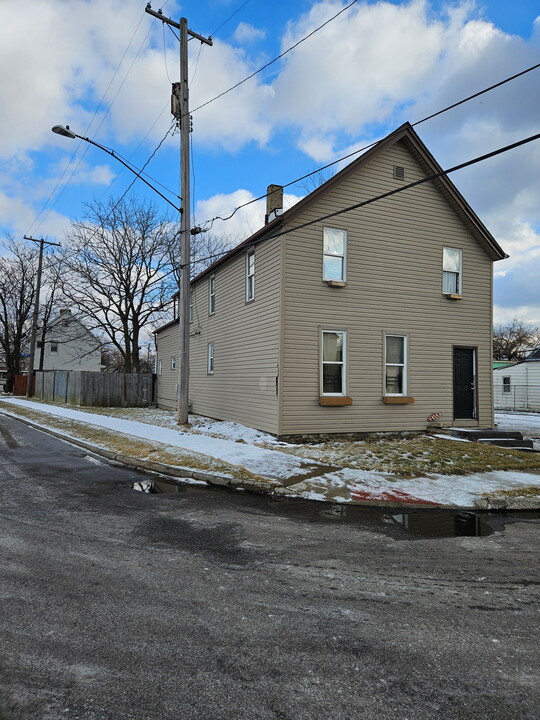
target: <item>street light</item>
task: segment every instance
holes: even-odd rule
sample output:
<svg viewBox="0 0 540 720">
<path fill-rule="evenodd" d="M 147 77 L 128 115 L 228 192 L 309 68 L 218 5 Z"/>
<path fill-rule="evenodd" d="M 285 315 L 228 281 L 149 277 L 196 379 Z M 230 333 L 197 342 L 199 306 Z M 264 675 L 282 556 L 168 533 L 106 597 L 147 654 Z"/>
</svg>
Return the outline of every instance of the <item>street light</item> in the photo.
<svg viewBox="0 0 540 720">
<path fill-rule="evenodd" d="M 183 240 L 182 246 L 184 251 L 182 258 L 180 285 L 179 289 L 180 301 L 180 306 L 185 308 L 185 312 L 179 311 L 180 356 L 181 360 L 179 370 L 178 417 L 178 424 L 184 424 L 188 422 L 188 391 L 189 352 L 189 226 L 184 227 L 189 221 L 189 202 L 187 213 L 173 203 L 143 177 L 141 171 L 137 171 L 111 150 L 88 138 L 73 132 L 69 126 L 56 125 L 51 129 L 55 134 L 72 139 L 78 138 L 95 146 L 102 150 L 118 161 L 139 178 L 178 212 L 180 216 L 181 233 Z"/>
<path fill-rule="evenodd" d="M 127 163 L 113 151 L 87 137 L 82 136 L 73 132 L 68 125 L 64 126 L 56 125 L 52 128 L 52 132 L 58 135 L 72 139 L 78 138 L 95 146 L 104 151 L 123 165 L 138 178 L 140 179 L 178 212 L 182 214 L 182 210 L 173 203 L 142 176 L 142 171 L 137 171 Z"/>
</svg>

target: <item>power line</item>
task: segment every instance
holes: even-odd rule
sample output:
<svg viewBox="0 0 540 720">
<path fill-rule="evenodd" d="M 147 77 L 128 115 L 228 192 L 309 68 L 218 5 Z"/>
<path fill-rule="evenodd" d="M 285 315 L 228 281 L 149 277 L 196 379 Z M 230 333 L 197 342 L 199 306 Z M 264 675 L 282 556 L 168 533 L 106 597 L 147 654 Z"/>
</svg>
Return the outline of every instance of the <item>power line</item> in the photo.
<svg viewBox="0 0 540 720">
<path fill-rule="evenodd" d="M 274 239 L 337 216 L 368 205 L 425 183 L 448 175 L 449 174 L 468 167 L 519 147 L 536 140 L 540 139 L 540 133 L 539 133 L 516 142 L 454 166 L 445 170 L 442 170 L 429 176 L 358 203 L 325 215 L 279 232 L 262 237 L 261 240 L 267 240 Z M 215 255 L 197 259 L 199 262 L 207 260 L 216 259 L 226 254 L 231 251 L 226 251 Z M 242 248 L 248 247 L 261 241 L 259 239 L 241 244 Z"/>
<path fill-rule="evenodd" d="M 473 94 L 419 120 L 412 123 L 412 128 L 482 95 L 522 76 L 540 67 L 539 63 Z M 308 178 L 317 173 L 329 168 L 369 149 L 377 144 L 382 138 L 379 139 L 359 149 L 353 151 L 296 179 L 285 184 L 281 187 L 286 188 Z M 267 197 L 266 193 L 234 208 L 230 215 L 225 217 L 217 216 L 205 222 L 204 225 L 211 223 L 211 228 L 215 220 L 227 221 L 233 217 L 237 211 Z"/>
<path fill-rule="evenodd" d="M 73 169 L 70 176 L 55 200 L 37 226 L 36 225 L 39 217 L 50 202 L 81 147 L 81 140 L 75 149 L 62 174 L 56 183 L 48 198 L 36 216 L 31 226 L 32 230 L 35 225 L 37 230 L 43 224 L 62 196 L 66 188 L 73 178 L 88 150 L 87 145 L 84 149 L 77 163 Z M 121 66 L 126 56 L 137 33 L 145 14 L 143 13 L 117 66 L 105 91 L 88 124 L 84 134 L 88 133 Z M 128 69 L 126 74 L 101 121 L 96 129 L 94 133 L 94 138 L 109 113 L 135 62 L 138 57 L 145 42 L 150 32 L 150 29 L 141 43 L 133 61 Z"/>
<path fill-rule="evenodd" d="M 235 11 L 213 32 L 209 35 L 212 37 L 216 35 L 232 18 L 250 2 L 250 0 L 245 0 L 245 2 Z"/>
<path fill-rule="evenodd" d="M 226 90 L 192 110 L 190 110 L 190 114 L 194 113 L 218 99 L 222 97 L 243 84 L 273 64 L 311 37 L 355 4 L 359 0 L 353 0 L 348 5 L 343 8 L 337 13 L 307 35 L 276 57 L 245 78 Z"/>
</svg>

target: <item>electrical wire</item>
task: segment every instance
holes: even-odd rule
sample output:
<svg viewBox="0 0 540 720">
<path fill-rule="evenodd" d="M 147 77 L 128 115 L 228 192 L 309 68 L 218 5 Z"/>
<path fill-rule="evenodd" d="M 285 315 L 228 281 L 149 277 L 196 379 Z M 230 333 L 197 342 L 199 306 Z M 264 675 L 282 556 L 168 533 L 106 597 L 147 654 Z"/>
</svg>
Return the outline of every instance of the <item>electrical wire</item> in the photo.
<svg viewBox="0 0 540 720">
<path fill-rule="evenodd" d="M 212 33 L 211 33 L 210 37 L 212 37 L 216 35 L 232 18 L 250 2 L 250 0 L 245 0 L 245 2 L 235 11 Z"/>
<path fill-rule="evenodd" d="M 209 100 L 203 103 L 194 109 L 190 110 L 190 114 L 194 113 L 203 108 L 237 88 L 276 62 L 315 34 L 359 1 L 357 0 L 353 0 L 348 5 L 343 8 L 337 13 L 307 35 L 276 57 L 245 78 L 226 90 Z"/>
<path fill-rule="evenodd" d="M 167 63 L 166 49 L 165 32 L 165 27 L 166 23 L 162 23 L 163 39 L 163 49 L 164 63 L 167 77 L 170 84 L 172 85 L 172 82 L 170 77 L 169 74 Z"/>
<path fill-rule="evenodd" d="M 65 169 L 55 185 L 48 198 L 36 216 L 31 226 L 30 230 L 39 228 L 43 224 L 62 196 L 78 169 L 88 150 L 88 146 L 85 147 L 77 163 L 73 169 L 67 181 L 53 203 L 49 208 L 44 216 L 36 226 L 38 219 L 50 202 L 81 147 L 82 140 L 80 141 L 67 164 Z M 143 13 L 120 60 L 98 105 L 84 133 L 86 135 L 89 131 L 120 68 L 128 52 L 140 26 L 145 13 Z M 150 29 L 141 43 L 133 61 L 128 69 L 126 74 L 94 133 L 94 138 L 109 113 L 135 62 L 138 57 L 145 42 L 148 37 Z"/>
<path fill-rule="evenodd" d="M 241 244 L 242 249 L 264 240 L 268 240 L 277 238 L 305 228 L 343 214 L 352 211 L 426 183 L 448 175 L 452 173 L 479 163 L 534 141 L 540 139 L 539 133 L 472 159 L 400 187 L 347 207 L 306 222 L 300 225 L 292 227 L 273 234 L 267 235 L 259 239 Z M 231 250 L 204 258 L 199 258 L 198 262 L 214 259 L 224 256 Z"/>
<path fill-rule="evenodd" d="M 540 67 L 539 63 L 477 92 L 452 104 L 413 123 L 412 128 L 442 114 L 484 94 L 524 75 Z M 302 176 L 281 186 L 286 188 L 296 184 L 314 175 L 365 151 L 376 145 L 383 138 L 379 138 L 371 143 L 347 154 Z M 232 218 L 237 211 L 267 197 L 266 193 L 234 208 L 230 215 L 225 217 L 217 216 L 203 223 L 204 226 L 210 224 L 210 230 L 215 220 L 227 221 Z"/>
<path fill-rule="evenodd" d="M 177 120 L 173 120 L 169 128 L 159 143 L 141 168 L 140 173 L 141 174 L 161 147 L 167 138 L 174 128 Z M 123 200 L 134 184 L 138 178 L 134 177 L 124 192 L 120 197 L 113 209 Z"/>
</svg>

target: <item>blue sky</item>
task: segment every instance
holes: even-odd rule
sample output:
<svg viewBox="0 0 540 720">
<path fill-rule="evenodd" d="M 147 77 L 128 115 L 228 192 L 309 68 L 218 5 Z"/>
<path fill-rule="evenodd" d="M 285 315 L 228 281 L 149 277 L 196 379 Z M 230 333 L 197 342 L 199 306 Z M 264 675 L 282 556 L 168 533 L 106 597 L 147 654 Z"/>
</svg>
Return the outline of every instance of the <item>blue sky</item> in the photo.
<svg viewBox="0 0 540 720">
<path fill-rule="evenodd" d="M 501 0 L 450 2 L 419 0 L 410 2 L 358 2 L 279 61 L 229 94 L 193 112 L 192 181 L 194 224 L 229 214 L 236 206 L 263 194 L 269 183 L 285 184 L 381 137 L 406 120 L 413 122 L 540 61 L 540 8 L 533 0 L 511 3 Z M 121 196 L 133 179 L 114 159 L 88 145 L 52 135 L 50 128 L 59 122 L 112 148 L 142 167 L 171 124 L 169 108 L 170 82 L 178 80 L 178 42 L 170 31 L 144 11 L 145 0 L 29 0 L 24 3 L 5 3 L 0 10 L 0 228 L 19 237 L 27 233 L 61 242 L 71 220 L 82 217 L 85 202 Z M 162 4 L 164 14 L 177 19 L 185 14 L 193 31 L 214 37 L 213 47 L 189 42 L 192 110 L 238 82 L 327 21 L 349 3 L 335 0 L 279 0 L 269 3 L 258 0 L 168 0 Z M 495 319 L 502 322 L 515 317 L 540 325 L 540 145 L 539 141 L 451 176 L 511 258 L 495 265 Z M 540 69 L 416 128 L 443 168 L 456 164 L 540 131 Z M 147 168 L 148 173 L 174 194 L 178 192 L 178 137 L 168 137 Z M 262 224 L 263 204 L 254 202 L 227 222 L 214 222 L 213 231 L 239 241 Z M 286 201 L 289 205 L 312 189 L 305 181 L 286 188 Z M 149 198 L 145 187 L 137 182 L 132 192 Z"/>
</svg>

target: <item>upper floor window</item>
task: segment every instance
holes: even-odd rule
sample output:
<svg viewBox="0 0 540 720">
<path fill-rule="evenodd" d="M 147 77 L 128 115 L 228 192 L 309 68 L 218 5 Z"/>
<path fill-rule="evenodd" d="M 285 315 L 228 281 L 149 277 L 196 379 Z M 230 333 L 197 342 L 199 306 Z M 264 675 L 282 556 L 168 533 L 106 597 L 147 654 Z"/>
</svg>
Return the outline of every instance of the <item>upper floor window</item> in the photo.
<svg viewBox="0 0 540 720">
<path fill-rule="evenodd" d="M 162 373 L 163 365 L 161 358 L 158 362 L 158 373 L 161 377 Z"/>
<path fill-rule="evenodd" d="M 346 260 L 347 232 L 339 229 L 325 227 L 323 230 L 323 281 L 346 281 Z"/>
<path fill-rule="evenodd" d="M 250 301 L 254 299 L 255 273 L 255 253 L 253 249 L 246 254 L 246 301 Z"/>
<path fill-rule="evenodd" d="M 211 275 L 209 278 L 209 282 L 208 286 L 209 290 L 208 303 L 208 311 L 210 315 L 215 313 L 216 298 L 215 291 L 215 275 Z"/>
<path fill-rule="evenodd" d="M 443 293 L 461 295 L 462 293 L 462 251 L 459 249 L 445 247 L 443 250 Z"/>
<path fill-rule="evenodd" d="M 194 315 L 194 305 L 193 294 L 193 290 L 190 290 L 189 301 L 189 324 L 193 323 Z"/>
<path fill-rule="evenodd" d="M 58 344 L 56 343 L 51 343 L 50 348 L 50 352 L 53 353 L 57 353 L 58 351 Z"/>
<path fill-rule="evenodd" d="M 176 358 L 177 357 L 173 356 L 171 358 L 171 370 L 175 370 L 176 368 Z"/>
<path fill-rule="evenodd" d="M 385 395 L 407 395 L 407 340 L 406 336 L 396 335 L 387 335 L 385 338 Z"/>
<path fill-rule="evenodd" d="M 321 369 L 321 395 L 345 395 L 346 381 L 346 331 L 322 331 L 322 338 Z"/>
</svg>

